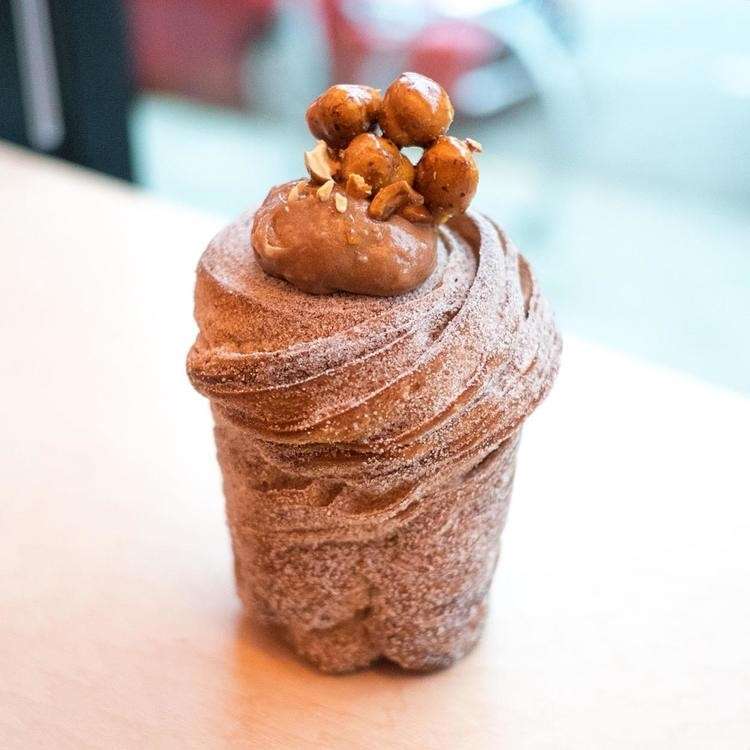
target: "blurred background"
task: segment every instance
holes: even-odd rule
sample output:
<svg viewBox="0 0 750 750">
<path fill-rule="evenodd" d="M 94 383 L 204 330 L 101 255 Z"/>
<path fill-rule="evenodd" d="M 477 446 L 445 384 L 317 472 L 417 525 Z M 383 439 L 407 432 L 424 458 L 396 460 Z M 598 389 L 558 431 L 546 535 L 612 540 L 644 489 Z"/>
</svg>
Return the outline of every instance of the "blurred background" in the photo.
<svg viewBox="0 0 750 750">
<path fill-rule="evenodd" d="M 449 90 L 457 112 L 454 134 L 482 141 L 481 182 L 475 206 L 498 218 L 532 262 L 565 330 L 731 388 L 750 392 L 750 2 L 739 0 L 377 0 L 0 0 L 0 137 L 135 183 L 156 194 L 229 218 L 262 199 L 271 185 L 303 174 L 302 152 L 312 141 L 302 118 L 307 104 L 332 82 L 355 82 L 384 87 L 403 69 L 433 76 Z"/>
</svg>

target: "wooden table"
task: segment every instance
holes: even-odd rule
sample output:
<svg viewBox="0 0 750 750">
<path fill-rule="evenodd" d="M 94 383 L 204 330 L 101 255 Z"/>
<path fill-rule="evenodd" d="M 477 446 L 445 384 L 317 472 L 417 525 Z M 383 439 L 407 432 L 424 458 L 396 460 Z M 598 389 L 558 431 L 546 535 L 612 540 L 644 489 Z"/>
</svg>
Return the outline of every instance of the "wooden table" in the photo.
<svg viewBox="0 0 750 750">
<path fill-rule="evenodd" d="M 424 749 L 750 748 L 750 495 L 748 473 L 750 400 L 567 337 L 563 370 L 552 396 L 527 425 L 488 629 L 479 648 L 452 669 L 422 677 L 385 667 L 346 677 L 321 676 L 297 661 L 282 645 L 244 619 L 235 596 L 208 407 L 185 380 L 183 361 L 192 336 L 191 293 L 194 263 L 219 222 L 70 167 L 0 146 L 1 261 L 0 308 L 2 412 L 0 430 L 0 747 L 6 750 L 37 748 L 270 748 Z"/>
</svg>

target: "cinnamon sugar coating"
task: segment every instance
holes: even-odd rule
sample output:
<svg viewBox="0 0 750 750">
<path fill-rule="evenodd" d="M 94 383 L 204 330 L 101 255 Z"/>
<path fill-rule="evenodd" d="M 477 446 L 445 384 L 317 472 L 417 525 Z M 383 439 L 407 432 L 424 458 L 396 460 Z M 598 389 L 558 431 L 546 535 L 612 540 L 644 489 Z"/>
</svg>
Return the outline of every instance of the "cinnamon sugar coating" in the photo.
<svg viewBox="0 0 750 750">
<path fill-rule="evenodd" d="M 516 450 L 522 423 L 549 391 L 558 367 L 561 343 L 549 309 L 525 261 L 503 233 L 486 218 L 470 212 L 440 228 L 435 270 L 417 290 L 394 297 L 371 297 L 341 293 L 316 298 L 264 273 L 247 244 L 251 216 L 243 216 L 214 239 L 199 263 L 195 311 L 200 333 L 188 357 L 188 373 L 195 387 L 211 400 L 235 557 L 238 592 L 247 606 L 270 623 L 279 625 L 297 651 L 322 669 L 337 672 L 360 668 L 382 656 L 412 670 L 445 666 L 467 652 L 480 633 L 512 486 Z"/>
</svg>

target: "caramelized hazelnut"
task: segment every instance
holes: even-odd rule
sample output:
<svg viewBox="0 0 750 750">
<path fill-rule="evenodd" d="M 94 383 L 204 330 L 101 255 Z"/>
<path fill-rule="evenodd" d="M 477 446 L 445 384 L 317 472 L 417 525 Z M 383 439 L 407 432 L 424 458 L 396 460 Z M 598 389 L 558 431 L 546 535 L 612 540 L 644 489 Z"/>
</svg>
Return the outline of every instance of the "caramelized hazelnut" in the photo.
<svg viewBox="0 0 750 750">
<path fill-rule="evenodd" d="M 334 189 L 335 183 L 333 179 L 329 179 L 322 185 L 317 189 L 316 193 L 319 199 L 324 202 L 330 199 Z"/>
<path fill-rule="evenodd" d="M 476 191 L 478 183 L 478 170 L 470 149 L 465 142 L 450 136 L 442 136 L 429 148 L 425 151 L 416 168 L 415 187 L 423 195 L 426 205 L 439 220 L 444 220 L 455 214 L 462 212 L 468 207 Z"/>
<path fill-rule="evenodd" d="M 304 160 L 305 166 L 312 179 L 317 183 L 321 184 L 332 178 L 338 171 L 340 166 L 332 154 L 324 141 L 319 140 L 314 148 L 308 151 L 304 152 Z"/>
<path fill-rule="evenodd" d="M 344 194 L 340 193 L 335 193 L 334 198 L 335 207 L 338 212 L 343 213 L 347 210 L 348 204 L 348 199 Z"/>
<path fill-rule="evenodd" d="M 398 212 L 398 214 L 407 220 L 413 223 L 429 223 L 433 221 L 432 213 L 423 205 L 408 203 L 401 208 Z"/>
<path fill-rule="evenodd" d="M 403 180 L 407 182 L 410 186 L 413 185 L 415 176 L 415 168 L 411 161 L 403 154 L 401 154 L 400 162 L 396 171 L 396 175 L 394 177 L 394 181 Z"/>
<path fill-rule="evenodd" d="M 345 185 L 345 189 L 347 194 L 353 197 L 360 198 L 365 198 L 371 195 L 372 191 L 371 187 L 360 174 L 352 173 L 348 175 Z"/>
<path fill-rule="evenodd" d="M 307 109 L 306 118 L 310 130 L 315 137 L 325 141 L 334 148 L 343 148 L 356 136 L 370 130 L 375 123 L 382 102 L 380 90 L 365 86 L 355 85 L 334 85 L 321 94 Z"/>
<path fill-rule="evenodd" d="M 423 204 L 423 198 L 405 180 L 399 180 L 380 189 L 368 207 L 368 215 L 377 220 L 384 221 L 391 217 L 397 211 L 408 204 L 419 205 Z"/>
<path fill-rule="evenodd" d="M 370 133 L 364 133 L 355 137 L 343 153 L 341 165 L 341 174 L 344 180 L 348 179 L 350 174 L 359 174 L 371 188 L 376 191 L 394 180 L 401 162 L 401 155 L 397 147 L 388 140 Z"/>
<path fill-rule="evenodd" d="M 403 74 L 389 86 L 383 99 L 382 108 L 378 119 L 385 136 L 401 147 L 412 145 L 427 145 L 447 131 L 453 119 L 454 111 L 447 93 L 438 83 L 424 76 L 414 73 L 408 72 Z"/>
</svg>

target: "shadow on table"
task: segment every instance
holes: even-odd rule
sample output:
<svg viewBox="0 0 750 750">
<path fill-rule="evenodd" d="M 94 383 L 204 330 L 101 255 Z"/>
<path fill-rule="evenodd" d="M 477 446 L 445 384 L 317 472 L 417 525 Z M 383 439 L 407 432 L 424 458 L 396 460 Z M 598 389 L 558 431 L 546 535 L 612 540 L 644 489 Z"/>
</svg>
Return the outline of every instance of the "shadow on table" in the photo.
<svg viewBox="0 0 750 750">
<path fill-rule="evenodd" d="M 269 627 L 259 622 L 249 615 L 240 612 L 237 620 L 234 653 L 235 674 L 239 676 L 243 674 L 257 678 L 259 668 L 270 669 L 276 674 L 282 671 L 290 675 L 299 674 L 309 679 L 312 674 L 322 679 L 348 681 L 355 679 L 367 679 L 371 676 L 379 677 L 379 682 L 394 680 L 424 680 L 447 671 L 443 669 L 424 672 L 406 670 L 385 659 L 379 660 L 368 669 L 341 675 L 333 675 L 320 672 L 307 662 L 297 656 L 285 640 L 279 628 Z"/>
</svg>

